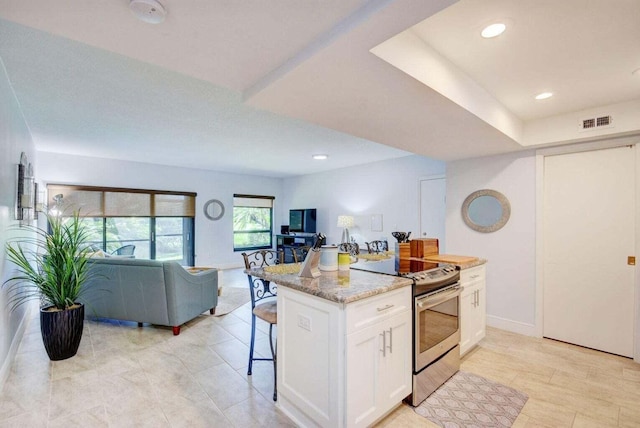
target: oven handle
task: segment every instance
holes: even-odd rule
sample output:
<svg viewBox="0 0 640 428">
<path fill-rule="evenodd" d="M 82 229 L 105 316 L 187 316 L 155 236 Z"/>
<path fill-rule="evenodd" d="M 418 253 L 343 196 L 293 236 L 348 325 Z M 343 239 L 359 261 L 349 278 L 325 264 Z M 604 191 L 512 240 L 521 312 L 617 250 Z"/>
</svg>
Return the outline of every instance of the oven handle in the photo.
<svg viewBox="0 0 640 428">
<path fill-rule="evenodd" d="M 460 294 L 461 285 L 456 285 L 444 291 L 431 295 L 416 299 L 416 306 L 423 309 L 427 309 L 431 307 L 435 306 L 455 296 Z"/>
</svg>

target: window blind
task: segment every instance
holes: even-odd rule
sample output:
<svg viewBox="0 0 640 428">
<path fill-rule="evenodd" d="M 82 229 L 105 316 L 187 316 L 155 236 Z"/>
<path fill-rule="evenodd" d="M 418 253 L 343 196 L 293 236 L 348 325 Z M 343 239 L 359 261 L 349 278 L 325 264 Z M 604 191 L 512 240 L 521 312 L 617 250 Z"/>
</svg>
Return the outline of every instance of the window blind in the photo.
<svg viewBox="0 0 640 428">
<path fill-rule="evenodd" d="M 152 190 L 61 185 L 57 184 L 48 184 L 47 189 L 47 201 L 49 209 L 56 204 L 56 196 L 62 195 L 62 207 L 65 215 L 70 215 L 77 210 L 80 216 L 89 217 L 195 217 L 195 205 L 196 193 Z"/>
<path fill-rule="evenodd" d="M 273 208 L 273 202 L 276 197 L 268 196 L 260 196 L 244 195 L 240 195 L 234 194 L 234 207 L 250 207 L 269 208 Z"/>
</svg>

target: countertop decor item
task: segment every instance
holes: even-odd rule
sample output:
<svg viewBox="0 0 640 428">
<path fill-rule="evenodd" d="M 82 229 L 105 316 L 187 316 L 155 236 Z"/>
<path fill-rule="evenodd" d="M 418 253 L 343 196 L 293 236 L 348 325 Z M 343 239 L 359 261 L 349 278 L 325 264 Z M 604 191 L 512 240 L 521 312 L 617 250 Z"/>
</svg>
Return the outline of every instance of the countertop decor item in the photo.
<svg viewBox="0 0 640 428">
<path fill-rule="evenodd" d="M 18 268 L 2 285 L 6 290 L 12 309 L 33 299 L 42 299 L 44 303 L 40 310 L 40 320 L 43 342 L 50 359 L 55 361 L 70 358 L 76 354 L 82 336 L 84 315 L 84 305 L 78 302 L 78 298 L 82 295 L 85 283 L 89 278 L 87 253 L 91 250 L 87 244 L 89 232 L 77 211 L 70 217 L 47 215 L 49 230 L 30 225 L 22 225 L 20 229 L 29 235 L 11 240 L 6 245 L 7 258 Z"/>
<path fill-rule="evenodd" d="M 394 238 L 396 238 L 397 242 L 400 243 L 405 243 L 409 242 L 409 238 L 412 232 L 400 232 L 396 231 L 391 233 Z"/>
</svg>

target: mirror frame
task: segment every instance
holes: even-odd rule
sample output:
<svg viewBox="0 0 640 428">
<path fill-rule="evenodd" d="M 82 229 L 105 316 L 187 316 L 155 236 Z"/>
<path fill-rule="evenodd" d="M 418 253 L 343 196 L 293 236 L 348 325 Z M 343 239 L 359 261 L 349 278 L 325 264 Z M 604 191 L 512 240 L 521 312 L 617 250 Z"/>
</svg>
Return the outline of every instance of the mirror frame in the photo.
<svg viewBox="0 0 640 428">
<path fill-rule="evenodd" d="M 215 199 L 211 199 L 205 203 L 203 208 L 204 214 L 209 220 L 215 221 L 220 219 L 224 216 L 225 212 L 225 208 L 223 203 L 219 200 Z M 216 216 L 213 215 L 209 213 L 209 207 L 214 204 L 218 206 L 220 210 L 220 214 Z"/>
<path fill-rule="evenodd" d="M 489 189 L 483 189 L 471 193 L 464 201 L 461 210 L 463 220 L 467 226 L 476 231 L 483 233 L 489 233 L 494 232 L 502 228 L 508 221 L 510 217 L 511 210 L 509 201 L 502 193 Z M 494 224 L 487 226 L 479 225 L 473 222 L 469 215 L 469 208 L 471 203 L 476 199 L 483 196 L 490 196 L 495 198 L 499 202 L 502 209 L 502 215 Z"/>
</svg>

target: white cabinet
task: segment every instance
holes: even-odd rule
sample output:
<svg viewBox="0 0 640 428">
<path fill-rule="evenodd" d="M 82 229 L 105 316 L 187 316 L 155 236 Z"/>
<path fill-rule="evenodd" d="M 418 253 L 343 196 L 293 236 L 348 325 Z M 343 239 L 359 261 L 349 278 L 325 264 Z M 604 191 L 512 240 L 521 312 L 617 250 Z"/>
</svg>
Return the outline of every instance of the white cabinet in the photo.
<svg viewBox="0 0 640 428">
<path fill-rule="evenodd" d="M 462 288 L 460 307 L 461 331 L 460 350 L 462 356 L 479 342 L 486 335 L 486 289 L 485 266 L 481 265 L 473 268 L 462 270 L 460 280 Z"/>
<path fill-rule="evenodd" d="M 368 426 L 402 401 L 411 391 L 411 312 L 407 310 L 385 320 L 350 334 L 346 338 L 346 375 L 347 427 Z"/>
<path fill-rule="evenodd" d="M 347 427 L 368 426 L 386 414 L 412 392 L 412 353 L 411 287 L 405 287 L 344 305 L 296 291 L 286 287 L 279 287 L 278 295 L 278 406 L 300 426 Z"/>
</svg>

